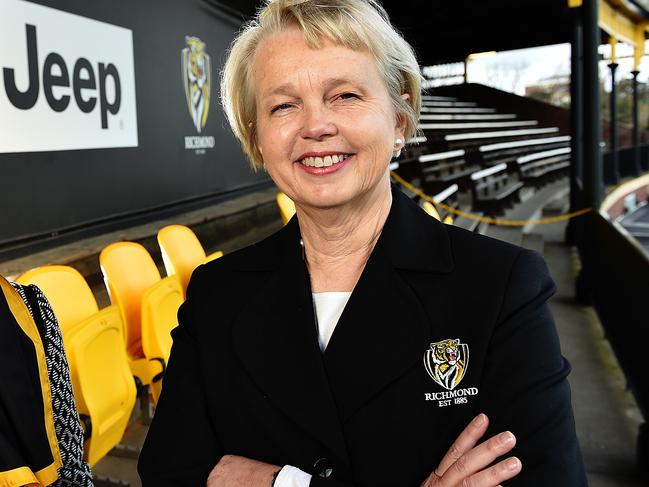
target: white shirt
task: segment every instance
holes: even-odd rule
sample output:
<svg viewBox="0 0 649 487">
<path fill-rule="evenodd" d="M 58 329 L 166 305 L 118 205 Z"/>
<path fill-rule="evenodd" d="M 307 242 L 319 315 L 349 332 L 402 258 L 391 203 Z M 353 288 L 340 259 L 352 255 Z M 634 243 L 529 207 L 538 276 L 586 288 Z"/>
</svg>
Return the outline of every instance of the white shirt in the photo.
<svg viewBox="0 0 649 487">
<path fill-rule="evenodd" d="M 349 299 L 351 292 L 325 292 L 321 293 L 312 293 L 316 318 L 319 345 L 322 352 L 324 352 L 334 331 L 340 317 Z M 274 484 L 274 487 L 309 487 L 311 475 L 293 466 L 285 465 L 281 470 Z"/>
<path fill-rule="evenodd" d="M 320 350 L 324 352 L 340 317 L 349 299 L 351 292 L 324 292 L 320 293 L 312 293 L 316 315 L 316 322 L 318 331 Z"/>
</svg>

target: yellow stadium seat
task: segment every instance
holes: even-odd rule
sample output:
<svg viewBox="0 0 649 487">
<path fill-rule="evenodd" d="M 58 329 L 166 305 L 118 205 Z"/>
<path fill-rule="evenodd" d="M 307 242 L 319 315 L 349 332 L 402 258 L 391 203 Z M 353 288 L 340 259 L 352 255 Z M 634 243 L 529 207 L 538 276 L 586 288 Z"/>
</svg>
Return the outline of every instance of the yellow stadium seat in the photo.
<svg viewBox="0 0 649 487">
<path fill-rule="evenodd" d="M 223 256 L 224 255 L 222 251 L 217 251 L 207 256 L 206 257 L 201 263 L 203 264 L 219 258 Z"/>
<path fill-rule="evenodd" d="M 293 201 L 285 194 L 283 192 L 279 192 L 276 197 L 277 204 L 278 204 L 283 223 L 286 224 L 292 217 L 296 212 L 295 206 Z"/>
<path fill-rule="evenodd" d="M 120 442 L 130 418 L 136 399 L 136 384 L 129 368 L 122 335 L 121 314 L 116 306 L 109 306 L 82 321 L 68 333 L 65 339 L 66 354 L 71 357 L 75 367 L 71 368 L 71 378 L 78 410 L 84 426 L 86 441 L 84 447 L 84 455 L 89 464 L 93 466 Z"/>
<path fill-rule="evenodd" d="M 453 215 L 448 215 L 444 218 L 443 223 L 451 225 L 453 224 L 454 220 L 452 216 Z"/>
<path fill-rule="evenodd" d="M 193 270 L 199 265 L 205 263 L 223 256 L 223 252 L 219 251 L 213 253 L 207 256 L 203 247 L 194 232 L 188 227 L 181 225 L 169 225 L 159 230 L 157 237 L 166 271 L 168 276 L 178 275 L 183 292 L 183 296 L 185 291 Z"/>
<path fill-rule="evenodd" d="M 64 338 L 64 344 L 77 406 L 85 431 L 84 455 L 87 461 L 93 465 L 119 444 L 130 419 L 136 396 L 137 388 L 130 368 L 123 337 L 124 327 L 119 309 L 114 305 L 100 311 L 94 296 L 84 277 L 72 267 L 59 265 L 37 267 L 19 276 L 17 282 L 24 285 L 34 284 L 39 287 L 48 300 L 56 316 Z"/>
<path fill-rule="evenodd" d="M 39 287 L 48 300 L 57 319 L 64 338 L 68 331 L 84 319 L 98 312 L 98 305 L 90 288 L 83 276 L 72 267 L 60 265 L 51 265 L 36 268 L 28 271 L 18 277 L 16 281 L 20 284 L 25 285 L 33 284 Z"/>
<path fill-rule="evenodd" d="M 423 201 L 421 204 L 422 208 L 431 216 L 435 218 L 439 221 L 441 221 L 441 217 L 439 213 L 432 203 L 431 203 L 427 201 Z"/>
<path fill-rule="evenodd" d="M 177 326 L 177 311 L 183 300 L 183 292 L 178 275 L 164 278 L 145 292 L 142 298 L 142 346 L 145 356 L 149 360 L 155 360 L 159 362 L 166 368 L 172 344 L 171 330 Z M 155 402 L 157 402 L 162 386 L 162 380 L 154 380 L 150 387 Z"/>
<path fill-rule="evenodd" d="M 142 245 L 131 242 L 118 242 L 105 247 L 100 254 L 100 265 L 111 300 L 120 310 L 124 324 L 126 349 L 132 374 L 137 377 L 144 386 L 150 386 L 154 400 L 157 400 L 166 363 L 152 345 L 156 340 L 162 344 L 167 339 L 159 338 L 152 341 L 149 329 L 156 330 L 165 329 L 168 333 L 175 323 L 170 323 L 170 318 L 161 311 L 152 312 L 147 304 L 148 312 L 143 306 L 147 292 L 156 286 L 160 285 L 161 276 L 150 254 Z M 170 303 L 179 305 L 178 296 L 162 299 L 152 291 L 151 298 L 160 299 L 160 304 L 168 308 Z M 143 332 L 146 328 L 148 352 L 155 355 L 147 355 L 143 346 Z M 163 322 L 153 324 L 150 320 L 164 317 Z M 142 409 L 147 420 L 148 406 L 144 403 Z M 142 401 L 148 400 L 148 394 L 142 394 Z M 145 313 L 149 321 L 145 324 L 142 319 Z"/>
<path fill-rule="evenodd" d="M 142 336 L 141 309 L 142 297 L 147 290 L 161 280 L 160 274 L 152 258 L 148 252 L 142 245 L 132 242 L 116 242 L 104 248 L 100 254 L 100 265 L 112 304 L 117 306 L 121 314 L 123 325 L 123 335 L 128 362 L 132 375 L 136 377 L 144 388 L 140 391 L 142 418 L 145 422 L 149 422 L 149 386 L 155 382 L 161 380 L 165 365 L 155 360 L 149 360 L 144 355 L 142 348 Z"/>
<path fill-rule="evenodd" d="M 100 266 L 104 277 L 104 281 L 112 303 L 118 306 L 125 326 L 124 335 L 127 353 L 131 359 L 144 358 L 141 341 L 141 303 L 144 292 L 153 285 L 160 281 L 161 277 L 156 265 L 149 253 L 142 245 L 132 242 L 116 242 L 104 248 L 100 254 Z"/>
</svg>

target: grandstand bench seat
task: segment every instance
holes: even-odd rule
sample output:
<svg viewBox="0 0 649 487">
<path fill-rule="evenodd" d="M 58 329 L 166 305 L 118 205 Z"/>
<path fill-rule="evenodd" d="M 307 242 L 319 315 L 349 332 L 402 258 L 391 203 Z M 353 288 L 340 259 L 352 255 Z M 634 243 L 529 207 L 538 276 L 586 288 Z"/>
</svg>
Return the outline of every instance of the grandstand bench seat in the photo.
<svg viewBox="0 0 649 487">
<path fill-rule="evenodd" d="M 508 173 L 506 163 L 501 164 L 485 169 L 476 172 L 471 175 L 473 204 L 473 209 L 500 214 L 511 204 L 519 200 L 519 190 L 523 187 L 524 183 Z"/>
<path fill-rule="evenodd" d="M 422 168 L 421 181 L 423 190 L 428 193 L 438 191 L 452 184 L 457 184 L 461 190 L 470 188 L 470 175 L 480 169 L 480 166 L 470 165 L 466 165 L 464 159 L 451 162 L 446 162 Z"/>
<path fill-rule="evenodd" d="M 526 164 L 520 167 L 521 180 L 525 182 L 530 182 L 537 186 L 541 185 L 565 174 L 570 166 L 570 162 L 569 158 L 558 156 Z"/>
</svg>

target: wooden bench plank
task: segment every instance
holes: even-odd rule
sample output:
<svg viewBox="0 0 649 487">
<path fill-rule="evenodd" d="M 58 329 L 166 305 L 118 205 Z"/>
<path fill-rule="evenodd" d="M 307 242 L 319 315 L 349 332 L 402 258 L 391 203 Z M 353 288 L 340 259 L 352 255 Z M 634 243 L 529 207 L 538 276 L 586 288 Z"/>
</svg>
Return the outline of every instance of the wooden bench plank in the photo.
<svg viewBox="0 0 649 487">
<path fill-rule="evenodd" d="M 515 114 L 432 114 L 424 113 L 420 115 L 420 120 L 428 120 L 449 121 L 458 120 L 469 121 L 509 120 L 517 118 Z"/>
<path fill-rule="evenodd" d="M 520 165 L 521 164 L 525 164 L 532 161 L 543 159 L 558 155 L 569 154 L 571 153 L 571 147 L 563 147 L 555 149 L 543 151 L 533 153 L 517 158 L 516 162 Z"/>
<path fill-rule="evenodd" d="M 507 164 L 501 163 L 485 169 L 476 172 L 471 175 L 471 180 L 476 181 L 480 179 L 485 178 L 492 175 L 507 169 Z"/>
<path fill-rule="evenodd" d="M 422 95 L 422 101 L 454 101 L 458 99 L 455 97 L 444 96 L 436 95 Z"/>
<path fill-rule="evenodd" d="M 421 106 L 421 113 L 463 113 L 467 114 L 478 113 L 495 113 L 497 109 L 493 108 L 473 107 L 439 107 Z"/>
<path fill-rule="evenodd" d="M 419 123 L 418 128 L 422 130 L 457 130 L 490 129 L 494 129 L 494 130 L 507 128 L 520 127 L 530 127 L 538 125 L 538 121 L 534 120 L 530 120 L 528 121 L 494 122 L 477 122 L 455 123 Z"/>
<path fill-rule="evenodd" d="M 420 163 L 425 163 L 429 162 L 453 158 L 464 156 L 466 150 L 460 149 L 459 150 L 455 150 L 429 154 L 420 155 L 418 159 Z"/>
<path fill-rule="evenodd" d="M 487 152 L 518 147 L 523 147 L 544 144 L 564 142 L 569 142 L 572 138 L 569 136 L 558 136 L 554 137 L 520 140 L 516 141 L 500 142 L 497 143 L 484 145 L 479 147 L 479 152 Z"/>
<path fill-rule="evenodd" d="M 432 197 L 432 199 L 436 202 L 443 202 L 452 195 L 457 193 L 459 189 L 458 185 L 456 184 L 452 184 L 452 185 L 443 190 Z"/>
<path fill-rule="evenodd" d="M 533 135 L 555 133 L 559 131 L 559 128 L 555 127 L 548 128 L 527 129 L 515 130 L 511 130 L 487 132 L 474 132 L 458 134 L 448 134 L 444 136 L 444 141 L 458 141 L 476 139 L 482 139 L 508 137 L 527 136 Z"/>
<path fill-rule="evenodd" d="M 422 106 L 433 107 L 476 107 L 478 103 L 472 102 L 447 101 L 430 101 L 422 100 Z"/>
</svg>

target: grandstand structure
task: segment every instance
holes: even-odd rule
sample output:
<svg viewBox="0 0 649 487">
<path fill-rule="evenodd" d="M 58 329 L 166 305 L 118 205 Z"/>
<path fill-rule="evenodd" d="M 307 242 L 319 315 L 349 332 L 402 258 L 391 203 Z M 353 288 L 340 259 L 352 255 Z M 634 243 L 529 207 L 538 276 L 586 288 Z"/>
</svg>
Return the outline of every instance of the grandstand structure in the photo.
<svg viewBox="0 0 649 487">
<path fill-rule="evenodd" d="M 465 61 L 471 53 L 505 50 L 569 42 L 572 48 L 570 111 L 478 84 L 462 83 L 431 88 L 424 93 L 419 131 L 390 166 L 394 182 L 429 214 L 443 222 L 543 252 L 560 291 L 552 304 L 565 353 L 574 366 L 571 380 L 578 431 L 592 486 L 646 486 L 649 458 L 649 367 L 644 363 L 649 266 L 649 146 L 643 144 L 638 115 L 638 91 L 635 83 L 634 123 L 631 146 L 617 147 L 615 116 L 610 123 L 611 144 L 603 151 L 597 47 L 610 41 L 630 43 L 635 49 L 635 82 L 649 24 L 649 2 L 638 0 L 529 0 L 522 9 L 514 0 L 435 2 L 408 0 L 382 2 L 396 26 L 416 49 L 422 66 Z M 3 177 L 16 182 L 5 189 L 8 200 L 25 202 L 5 215 L 0 233 L 0 274 L 24 283 L 35 283 L 43 289 L 60 321 L 72 372 L 72 380 L 85 433 L 87 458 L 97 475 L 98 485 L 139 485 L 134 465 L 163 384 L 175 319 L 193 267 L 268 236 L 288 221 L 296 208 L 263 174 L 248 173 L 243 155 L 224 129 L 225 123 L 214 96 L 210 125 L 198 129 L 188 117 L 184 92 L 164 105 L 157 101 L 176 89 L 177 70 L 169 73 L 149 59 L 148 45 L 134 47 L 140 85 L 152 87 L 137 100 L 147 128 L 139 128 L 139 147 L 86 150 L 2 150 Z M 177 4 L 169 15 L 186 23 L 203 23 L 226 34 L 208 39 L 213 59 L 220 58 L 230 39 L 261 2 L 253 0 L 218 1 L 196 0 L 190 15 Z M 147 9 L 162 9 L 152 0 L 146 0 L 130 14 L 133 18 L 148 19 Z M 92 13 L 97 19 L 128 22 L 103 6 Z M 40 193 L 21 200 L 21 193 L 35 177 Z M 177 132 L 160 122 L 167 116 L 184 120 Z M 83 14 L 71 0 L 60 5 L 74 14 Z M 220 150 L 209 152 L 214 139 Z"/>
<path fill-rule="evenodd" d="M 520 192 L 526 185 L 538 188 L 567 175 L 570 164 L 570 138 L 565 127 L 541 125 L 538 119 L 522 119 L 517 113 L 499 113 L 495 107 L 478 106 L 478 102 L 460 101 L 456 96 L 424 95 L 422 120 L 418 128 L 424 135 L 416 137 L 393 164 L 393 171 L 421 189 L 434 200 L 447 206 L 445 214 L 452 214 L 454 208 L 476 216 L 486 215 L 497 216 L 520 201 Z M 479 219 L 459 216 L 455 224 L 475 231 L 478 227 Z M 430 110 L 435 110 L 435 115 L 428 115 Z M 538 106 L 540 113 L 546 108 Z M 523 106 L 527 100 L 520 100 Z M 497 90 L 493 90 L 495 100 Z"/>
</svg>

